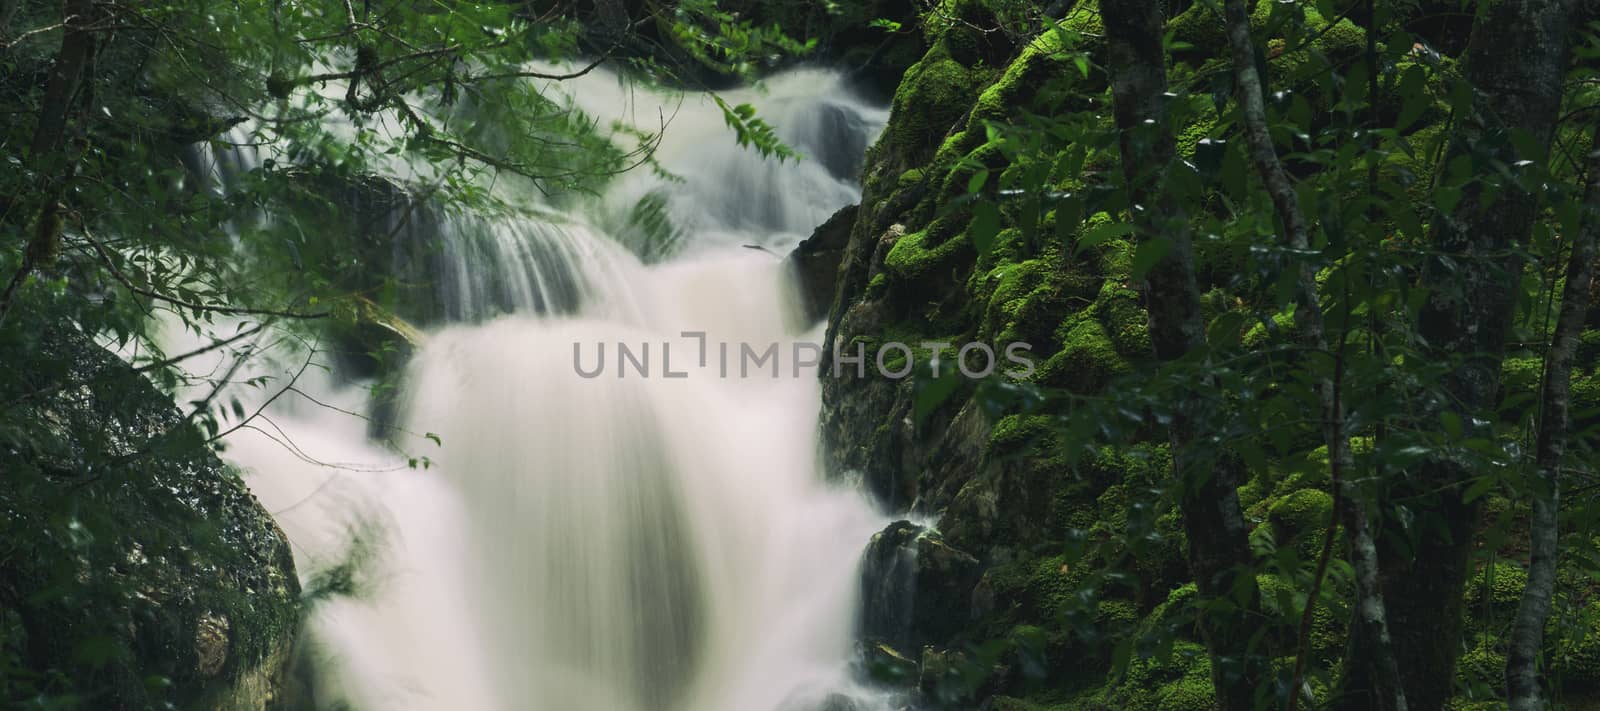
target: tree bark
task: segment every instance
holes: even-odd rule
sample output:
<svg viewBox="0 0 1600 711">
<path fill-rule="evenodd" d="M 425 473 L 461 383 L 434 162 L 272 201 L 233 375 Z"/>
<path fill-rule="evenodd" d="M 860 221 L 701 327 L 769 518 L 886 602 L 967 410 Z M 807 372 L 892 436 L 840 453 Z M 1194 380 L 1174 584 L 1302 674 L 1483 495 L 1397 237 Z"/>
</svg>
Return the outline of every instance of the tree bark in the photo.
<svg viewBox="0 0 1600 711">
<path fill-rule="evenodd" d="M 1592 157 L 1584 202 L 1585 212 L 1578 234 L 1574 236 L 1559 315 L 1546 360 L 1536 452 L 1537 473 L 1530 526 L 1530 563 L 1527 581 L 1510 634 L 1506 673 L 1509 708 L 1513 711 L 1538 711 L 1544 708 L 1536 665 L 1543 643 L 1543 633 L 1553 597 L 1558 556 L 1558 513 L 1561 464 L 1565 454 L 1570 420 L 1570 382 L 1576 343 L 1584 328 L 1593 276 L 1597 242 L 1600 238 L 1600 153 Z M 1600 141 L 1600 129 L 1594 138 Z"/>
<path fill-rule="evenodd" d="M 65 136 L 66 118 L 92 53 L 93 38 L 86 29 L 93 11 L 93 0 L 65 0 L 63 7 L 65 28 L 60 49 L 53 63 L 30 146 L 29 157 L 36 169 L 49 166 L 52 156 L 60 146 Z"/>
<path fill-rule="evenodd" d="M 67 181 L 66 160 L 64 147 L 68 117 L 94 53 L 94 40 L 87 28 L 91 22 L 94 0 L 65 0 L 63 4 L 63 22 L 65 26 L 61 45 L 53 64 L 30 143 L 28 159 L 30 169 L 34 172 L 40 203 L 32 212 L 31 233 L 18 269 L 0 292 L 0 324 L 4 321 L 14 303 L 19 288 L 40 263 L 55 253 L 60 234 L 59 200 Z"/>
<path fill-rule="evenodd" d="M 1141 239 L 1167 239 L 1169 248 L 1145 277 L 1144 292 L 1155 355 L 1164 363 L 1180 359 L 1204 345 L 1204 329 L 1188 222 L 1179 204 L 1166 187 L 1166 174 L 1174 159 L 1175 143 L 1165 112 L 1167 84 L 1163 46 L 1164 24 L 1159 0 L 1119 0 L 1100 7 L 1106 29 L 1115 114 L 1120 134 L 1121 161 L 1128 186 L 1132 217 Z M 1200 628 L 1212 662 L 1212 679 L 1220 709 L 1251 710 L 1266 676 L 1261 656 L 1249 649 L 1259 611 L 1259 594 L 1252 571 L 1248 532 L 1237 497 L 1237 473 L 1227 460 L 1208 470 L 1193 445 L 1204 436 L 1204 419 L 1187 403 L 1179 402 L 1169 431 L 1174 473 L 1181 491 L 1179 504 L 1187 537 L 1189 564 L 1197 584 L 1201 605 Z M 1216 605 L 1207 603 L 1226 599 L 1234 601 Z"/>
<path fill-rule="evenodd" d="M 1355 626 L 1373 643 L 1371 650 L 1377 685 L 1370 706 L 1379 711 L 1404 711 L 1408 708 L 1388 627 L 1387 608 L 1380 586 L 1378 556 L 1365 505 L 1348 477 L 1354 465 L 1345 423 L 1345 411 L 1341 397 L 1344 335 L 1340 334 L 1338 348 L 1329 347 L 1313 266 L 1302 260 L 1298 264 L 1295 317 L 1302 338 L 1316 353 L 1334 357 L 1333 375 L 1319 378 L 1323 438 L 1329 452 L 1331 485 L 1350 540 L 1350 555 L 1356 581 Z M 1294 185 L 1281 164 L 1269 133 L 1262 80 L 1257 69 L 1245 0 L 1226 0 L 1225 21 L 1248 149 L 1286 232 L 1289 247 L 1304 254 L 1311 246 L 1309 225 L 1299 205 Z M 1317 597 L 1315 586 L 1306 602 L 1308 619 Z M 1300 690 L 1291 688 L 1290 708 L 1294 706 Z M 1302 667 L 1297 659 L 1295 679 L 1298 683 Z"/>
<path fill-rule="evenodd" d="M 1537 198 L 1510 183 L 1492 191 L 1473 180 L 1450 213 L 1435 216 L 1431 241 L 1435 255 L 1426 262 L 1420 282 L 1428 295 L 1417 322 L 1429 359 L 1454 365 L 1442 384 L 1447 408 L 1472 430 L 1497 403 L 1500 370 L 1523 265 L 1514 247 L 1527 239 L 1537 210 Z M 1478 507 L 1461 496 L 1474 473 L 1466 463 L 1441 454 L 1423 462 L 1392 490 L 1416 514 L 1412 532 L 1395 531 L 1396 542 L 1414 537 L 1412 546 L 1386 545 L 1380 549 L 1382 579 L 1397 656 L 1406 662 L 1402 680 L 1407 700 L 1418 709 L 1442 709 L 1452 692 L 1456 659 L 1461 648 L 1463 586 L 1468 573 Z M 1511 137 L 1520 134 L 1548 146 L 1559 111 L 1563 74 L 1567 67 L 1574 0 L 1502 0 L 1490 3 L 1472 32 L 1464 77 L 1475 92 L 1474 110 L 1459 118 L 1442 166 L 1461 156 L 1484 166 L 1489 159 L 1509 168 L 1525 157 L 1516 154 Z M 1346 708 L 1367 708 L 1369 703 L 1362 693 L 1379 677 L 1371 649 L 1355 646 L 1345 658 L 1344 683 Z M 1436 427 L 1438 412 L 1424 413 L 1418 427 Z M 1369 646 L 1372 641 L 1356 634 L 1352 641 Z M 1487 167 L 1478 175 L 1494 179 Z"/>
</svg>

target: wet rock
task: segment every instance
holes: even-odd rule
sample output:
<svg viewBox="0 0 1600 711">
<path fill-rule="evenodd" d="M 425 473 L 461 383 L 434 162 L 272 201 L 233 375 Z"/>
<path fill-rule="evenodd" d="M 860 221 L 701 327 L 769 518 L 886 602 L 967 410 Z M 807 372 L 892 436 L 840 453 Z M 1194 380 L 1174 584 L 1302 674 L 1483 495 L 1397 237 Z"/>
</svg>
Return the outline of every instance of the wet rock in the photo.
<svg viewBox="0 0 1600 711">
<path fill-rule="evenodd" d="M 982 573 L 979 561 L 971 555 L 948 546 L 937 534 L 907 521 L 897 521 L 874 536 L 866 551 L 862 568 L 863 636 L 899 650 L 920 648 L 926 644 L 946 642 L 958 633 L 970 619 L 972 593 Z"/>
<path fill-rule="evenodd" d="M 800 243 L 787 258 L 788 264 L 794 274 L 805 305 L 805 314 L 808 321 L 815 322 L 826 316 L 833 300 L 841 259 L 857 216 L 858 206 L 852 205 L 841 209 L 815 230 L 812 236 Z"/>
</svg>

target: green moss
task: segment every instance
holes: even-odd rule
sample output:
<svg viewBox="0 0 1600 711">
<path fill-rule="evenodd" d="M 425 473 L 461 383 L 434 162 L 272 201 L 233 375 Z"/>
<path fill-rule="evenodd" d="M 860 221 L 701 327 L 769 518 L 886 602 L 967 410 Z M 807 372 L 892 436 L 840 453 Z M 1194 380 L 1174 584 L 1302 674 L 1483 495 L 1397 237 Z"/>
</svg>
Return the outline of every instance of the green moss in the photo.
<svg viewBox="0 0 1600 711">
<path fill-rule="evenodd" d="M 1600 329 L 1585 330 L 1579 337 L 1574 356 L 1574 365 L 1576 371 L 1593 372 L 1600 363 Z"/>
<path fill-rule="evenodd" d="M 885 267 L 890 278 L 901 282 L 914 282 L 922 280 L 938 271 L 951 268 L 958 259 L 971 253 L 970 243 L 962 237 L 953 236 L 937 241 L 934 228 L 905 235 L 898 239 L 885 257 Z"/>
<path fill-rule="evenodd" d="M 1141 304 L 1141 298 L 1138 292 L 1115 281 L 1107 280 L 1096 303 L 1100 321 L 1120 354 L 1133 358 L 1146 357 L 1153 351 L 1148 326 L 1148 315 Z"/>
<path fill-rule="evenodd" d="M 1201 646 L 1192 642 L 1178 642 L 1167 657 L 1136 660 L 1130 664 L 1127 674 L 1120 682 L 1105 691 L 1099 702 L 1110 707 L 1135 711 L 1211 711 L 1216 705 L 1211 677 L 1211 668 L 1209 658 Z"/>
<path fill-rule="evenodd" d="M 1030 441 L 1051 431 L 1053 427 L 1053 420 L 1050 416 L 1034 415 L 1007 415 L 998 421 L 992 428 L 988 447 L 991 454 L 1012 451 Z"/>
<path fill-rule="evenodd" d="M 1030 618 L 1056 623 L 1083 607 L 1085 601 L 1078 594 L 1083 581 L 1089 570 L 1088 566 L 1073 567 L 1065 555 L 1059 555 L 1041 559 L 1034 564 L 1024 585 L 1023 603 Z"/>
<path fill-rule="evenodd" d="M 915 168 L 904 171 L 897 180 L 897 186 L 902 189 L 913 187 L 921 183 L 924 179 L 924 172 L 920 169 Z"/>
<path fill-rule="evenodd" d="M 1013 290 L 1009 295 L 998 291 L 990 303 L 990 313 L 982 333 L 997 343 L 1029 343 L 1042 350 L 1054 348 L 1054 339 L 1060 313 L 1070 310 L 1071 275 L 1063 276 L 1052 266 L 1035 261 L 1023 264 L 1034 264 L 1032 278 L 1037 280 L 1026 286 L 1026 292 L 1018 295 Z M 1013 286 L 1020 287 L 1028 283 L 1024 281 Z"/>
<path fill-rule="evenodd" d="M 1119 352 L 1099 321 L 1095 319 L 1079 317 L 1069 321 L 1060 336 L 1061 350 L 1047 359 L 1035 377 L 1046 384 L 1068 388 L 1080 393 L 1097 392 L 1105 387 L 1113 377 L 1130 372 L 1132 367 Z"/>
<path fill-rule="evenodd" d="M 1600 410 L 1600 371 L 1593 375 L 1575 378 L 1572 385 L 1571 398 L 1571 406 L 1574 417 L 1584 418 L 1585 426 L 1593 419 L 1593 414 Z"/>
<path fill-rule="evenodd" d="M 1543 358 L 1507 358 L 1502 364 L 1502 380 L 1503 392 L 1507 395 L 1516 394 L 1533 395 L 1538 392 L 1543 373 Z"/>
<path fill-rule="evenodd" d="M 1462 685 L 1468 686 L 1485 685 L 1498 688 L 1504 679 L 1506 660 L 1505 655 L 1491 643 L 1480 642 L 1477 646 L 1461 655 L 1457 662 L 1457 676 Z"/>
<path fill-rule="evenodd" d="M 1248 511 L 1264 501 L 1267 496 L 1269 484 L 1259 477 L 1252 478 L 1244 484 L 1238 487 L 1237 491 L 1241 508 Z"/>
<path fill-rule="evenodd" d="M 1516 609 L 1527 581 L 1526 571 L 1516 564 L 1497 560 L 1491 565 L 1482 566 L 1467 583 L 1464 593 L 1468 614 L 1481 617 L 1486 611 L 1491 617 L 1502 619 Z"/>
<path fill-rule="evenodd" d="M 886 275 L 880 272 L 874 275 L 869 281 L 866 292 L 866 298 L 873 300 L 881 299 L 886 289 L 887 281 Z"/>
<path fill-rule="evenodd" d="M 1294 545 L 1303 559 L 1310 560 L 1319 555 L 1332 510 L 1333 500 L 1330 494 L 1321 489 L 1300 489 L 1270 503 L 1267 510 L 1267 518 L 1279 546 Z"/>
<path fill-rule="evenodd" d="M 1249 349 L 1257 349 L 1269 344 L 1291 342 L 1296 328 L 1293 314 L 1288 312 L 1282 312 L 1272 315 L 1270 323 L 1258 321 L 1248 329 L 1242 340 L 1242 345 Z"/>
<path fill-rule="evenodd" d="M 1583 611 L 1580 620 L 1584 623 L 1573 628 L 1555 627 L 1547 628 L 1547 657 L 1551 676 L 1565 690 L 1593 692 L 1600 689 L 1600 603 L 1590 603 Z"/>
<path fill-rule="evenodd" d="M 1179 155 L 1188 158 L 1193 158 L 1197 146 L 1202 140 L 1221 137 L 1216 135 L 1218 119 L 1217 111 L 1208 108 L 1204 113 L 1183 127 L 1181 131 L 1175 136 L 1175 146 Z"/>
<path fill-rule="evenodd" d="M 1256 580 L 1261 597 L 1262 609 L 1270 616 L 1267 642 L 1280 653 L 1292 655 L 1298 646 L 1299 624 L 1303 614 L 1305 589 L 1303 585 L 1276 575 L 1259 575 Z M 1348 615 L 1342 610 L 1333 609 L 1325 604 L 1319 604 L 1313 612 L 1309 640 L 1309 649 L 1316 658 L 1326 662 L 1334 661 L 1342 652 L 1346 638 Z"/>
<path fill-rule="evenodd" d="M 978 81 L 972 71 L 936 48 L 908 71 L 893 99 L 891 118 L 883 142 L 902 165 L 917 165 L 927 159 L 939 138 L 949 132 L 964 115 L 977 89 Z"/>
<path fill-rule="evenodd" d="M 1163 685 L 1156 693 L 1156 710 L 1161 711 L 1210 711 L 1216 708 L 1215 688 L 1211 678 L 1209 660 L 1193 664 L 1182 678 Z"/>
</svg>

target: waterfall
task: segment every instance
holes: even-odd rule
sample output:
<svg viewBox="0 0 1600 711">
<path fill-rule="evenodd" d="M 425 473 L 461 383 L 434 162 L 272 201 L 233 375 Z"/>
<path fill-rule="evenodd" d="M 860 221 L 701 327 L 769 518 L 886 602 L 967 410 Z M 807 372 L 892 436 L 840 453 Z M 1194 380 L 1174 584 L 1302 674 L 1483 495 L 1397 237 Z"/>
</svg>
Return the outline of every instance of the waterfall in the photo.
<svg viewBox="0 0 1600 711">
<path fill-rule="evenodd" d="M 226 437 L 226 453 L 288 534 L 307 585 L 339 581 L 339 594 L 314 602 L 306 632 L 311 704 L 318 708 L 630 711 L 816 711 L 844 696 L 861 710 L 887 707 L 851 675 L 860 550 L 884 521 L 859 492 L 827 484 L 815 454 L 819 390 L 814 371 L 791 373 L 786 344 L 820 340 L 819 326 L 794 327 L 801 317 L 779 254 L 860 193 L 854 179 L 862 152 L 882 128 L 887 113 L 850 97 L 838 76 L 800 69 L 726 98 L 753 104 L 807 160 L 779 164 L 738 147 L 708 97 L 656 94 L 601 71 L 559 88 L 592 116 L 653 127 L 659 116 L 672 116 L 657 157 L 680 181 L 630 174 L 599 200 L 552 209 L 553 219 L 433 217 L 420 227 L 443 246 L 424 255 L 397 241 L 395 258 L 429 274 L 441 316 L 406 369 L 400 398 L 403 454 L 368 438 L 366 423 L 345 413 L 367 409 L 366 389 L 333 373 L 303 368 L 304 351 L 281 349 L 251 363 L 252 372 L 299 377 L 295 393 L 271 403 L 262 419 Z M 603 225 L 648 195 L 661 195 L 683 243 L 675 256 L 647 265 L 608 236 Z M 781 373 L 721 376 L 718 344 L 780 345 Z M 647 358 L 649 377 L 619 367 L 622 347 Z M 599 377 L 581 377 L 574 360 L 592 361 L 602 352 L 606 369 Z M 227 172 L 252 162 L 231 158 Z"/>
</svg>

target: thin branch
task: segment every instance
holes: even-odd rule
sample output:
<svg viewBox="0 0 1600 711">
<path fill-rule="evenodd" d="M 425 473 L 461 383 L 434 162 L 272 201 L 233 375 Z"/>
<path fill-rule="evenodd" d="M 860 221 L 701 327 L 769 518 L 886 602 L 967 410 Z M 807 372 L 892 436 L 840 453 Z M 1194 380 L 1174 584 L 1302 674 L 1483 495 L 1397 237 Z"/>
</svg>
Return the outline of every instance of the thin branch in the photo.
<svg viewBox="0 0 1600 711">
<path fill-rule="evenodd" d="M 1343 496 L 1358 590 L 1357 620 L 1374 648 L 1379 688 L 1376 698 L 1379 708 L 1389 711 L 1407 711 L 1407 703 L 1392 646 L 1380 581 L 1376 548 L 1365 511 L 1352 485 L 1339 476 L 1353 465 L 1340 392 L 1343 358 L 1338 356 L 1333 377 L 1323 377 L 1319 387 L 1323 412 L 1323 437 L 1329 450 L 1331 485 L 1347 489 Z M 1263 82 L 1256 65 L 1246 0 L 1225 0 L 1224 10 L 1235 80 L 1249 154 L 1271 198 L 1292 250 L 1305 253 L 1311 249 L 1310 230 L 1294 187 L 1277 154 L 1268 127 Z M 1294 265 L 1298 272 L 1295 317 L 1306 341 L 1321 350 L 1328 350 L 1313 266 L 1302 259 Z M 1293 711 L 1298 701 L 1298 677 L 1289 699 L 1289 709 Z M 1307 598 L 1308 609 L 1315 604 L 1315 598 Z M 1340 354 L 1346 339 L 1340 335 Z M 1303 671 L 1303 661 L 1297 661 L 1297 668 Z"/>
<path fill-rule="evenodd" d="M 522 71 L 498 73 L 464 77 L 462 82 L 472 82 L 516 78 L 525 78 L 560 81 L 575 79 L 585 76 L 600 66 L 609 59 L 609 55 L 603 55 L 581 69 L 563 74 L 553 74 L 531 71 Z"/>
<path fill-rule="evenodd" d="M 184 361 L 228 346 L 261 331 L 267 326 L 269 322 L 263 322 L 244 330 L 228 338 L 215 341 L 210 344 L 194 350 L 134 368 L 133 373 L 144 373 L 169 367 Z"/>
<path fill-rule="evenodd" d="M 192 302 L 165 295 L 150 289 L 136 285 L 116 266 L 115 261 L 110 254 L 91 233 L 80 217 L 79 228 L 80 235 L 93 246 L 114 278 L 132 293 L 192 310 L 231 315 L 248 315 L 303 319 L 317 319 L 329 317 L 331 312 L 301 312 L 271 309 L 258 309 L 222 306 Z"/>
</svg>

